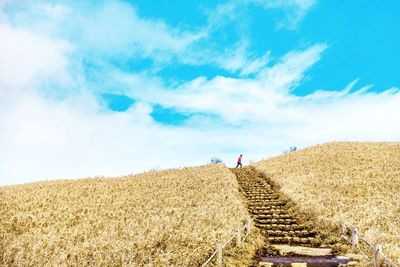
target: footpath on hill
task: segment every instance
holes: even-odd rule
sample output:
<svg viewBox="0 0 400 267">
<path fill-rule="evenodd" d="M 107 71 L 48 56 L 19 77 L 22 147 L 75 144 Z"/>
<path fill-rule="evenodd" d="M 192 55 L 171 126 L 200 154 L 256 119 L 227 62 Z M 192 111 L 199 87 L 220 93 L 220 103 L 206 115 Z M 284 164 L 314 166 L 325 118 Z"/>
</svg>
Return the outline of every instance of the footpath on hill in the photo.
<svg viewBox="0 0 400 267">
<path fill-rule="evenodd" d="M 255 265 L 274 266 L 294 266 L 293 264 L 301 264 L 296 266 L 352 266 L 359 264 L 347 256 L 340 256 L 341 253 L 334 244 L 330 244 L 324 243 L 324 236 L 312 228 L 312 223 L 298 216 L 298 212 L 292 203 L 274 189 L 272 185 L 264 178 L 262 174 L 256 172 L 254 168 L 248 167 L 237 169 L 230 169 L 236 175 L 240 191 L 245 197 L 247 208 L 256 226 L 266 239 L 267 246 L 260 249 L 255 260 Z"/>
</svg>

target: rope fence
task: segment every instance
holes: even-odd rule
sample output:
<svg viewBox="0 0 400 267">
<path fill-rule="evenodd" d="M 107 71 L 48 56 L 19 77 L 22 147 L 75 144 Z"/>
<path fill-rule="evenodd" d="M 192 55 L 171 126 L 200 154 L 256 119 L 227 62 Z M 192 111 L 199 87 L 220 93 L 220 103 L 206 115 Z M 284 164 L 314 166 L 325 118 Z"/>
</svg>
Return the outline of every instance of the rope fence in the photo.
<svg viewBox="0 0 400 267">
<path fill-rule="evenodd" d="M 345 225 L 341 223 L 340 225 L 341 233 L 341 237 L 349 243 L 351 243 L 353 249 L 357 249 L 362 254 L 372 263 L 374 267 L 380 267 L 383 261 L 387 266 L 395 267 L 399 267 L 390 259 L 382 252 L 381 244 L 372 244 L 370 243 L 360 236 L 359 232 L 358 227 L 350 228 Z"/>
<path fill-rule="evenodd" d="M 207 266 L 216 256 L 216 266 L 221 267 L 222 267 L 223 263 L 223 249 L 231 242 L 236 238 L 236 239 L 235 243 L 237 247 L 240 247 L 241 243 L 246 239 L 250 232 L 252 227 L 252 223 L 251 219 L 248 219 L 247 221 L 242 227 L 237 229 L 235 234 L 230 237 L 226 242 L 222 243 L 217 243 L 215 247 L 217 248 L 215 250 L 211 255 L 201 266 L 203 267 Z M 244 236 L 243 234 L 244 231 Z"/>
</svg>

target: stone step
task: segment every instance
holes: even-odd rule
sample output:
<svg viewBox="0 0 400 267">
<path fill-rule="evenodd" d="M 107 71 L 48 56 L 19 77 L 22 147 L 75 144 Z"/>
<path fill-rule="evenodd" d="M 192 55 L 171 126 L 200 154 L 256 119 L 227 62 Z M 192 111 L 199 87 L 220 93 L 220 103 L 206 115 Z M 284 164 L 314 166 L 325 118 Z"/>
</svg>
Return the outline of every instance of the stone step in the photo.
<svg viewBox="0 0 400 267">
<path fill-rule="evenodd" d="M 256 217 L 261 215 L 265 215 L 272 214 L 268 212 L 282 213 L 280 214 L 285 213 L 285 211 L 281 209 L 270 209 L 272 210 L 266 209 L 252 209 L 250 210 L 249 210 L 252 215 L 253 213 L 254 217 Z"/>
<path fill-rule="evenodd" d="M 296 219 L 284 218 L 281 219 L 277 218 L 270 218 L 272 219 L 267 218 L 265 219 L 255 219 L 256 224 L 298 224 L 298 221 Z"/>
<path fill-rule="evenodd" d="M 266 195 L 258 196 L 250 195 L 246 197 L 248 198 L 246 199 L 251 200 L 279 200 L 279 196 L 275 195 Z"/>
<path fill-rule="evenodd" d="M 288 236 L 284 237 L 267 237 L 268 242 L 272 244 L 306 244 L 310 245 L 316 242 L 316 239 L 313 237 L 295 237 Z"/>
<path fill-rule="evenodd" d="M 256 209 L 252 210 L 251 209 L 250 214 L 251 214 L 253 218 L 257 218 L 259 216 L 271 214 L 270 212 L 269 214 L 269 210 L 265 210 Z M 284 212 L 279 212 L 279 210 L 272 210 L 272 211 L 277 213 L 280 214 L 284 214 Z"/>
<path fill-rule="evenodd" d="M 295 219 L 294 217 L 286 213 L 281 212 L 283 213 L 269 212 L 271 213 L 269 213 L 260 214 L 253 217 L 256 219 L 289 219 Z"/>
<path fill-rule="evenodd" d="M 270 256 L 266 257 L 261 257 L 260 261 L 258 265 L 259 266 L 299 266 L 297 267 L 304 266 L 318 266 L 322 267 L 343 266 L 353 266 L 357 262 L 353 262 L 347 257 L 337 257 L 333 256 L 327 257 L 319 257 L 297 256 L 291 256 L 283 257 Z"/>
<path fill-rule="evenodd" d="M 258 224 L 260 229 L 267 230 L 283 230 L 302 231 L 308 231 L 310 230 L 306 227 L 302 225 L 294 224 Z"/>
<path fill-rule="evenodd" d="M 254 221 L 259 224 L 269 224 L 274 225 L 278 227 L 278 225 L 294 225 L 297 227 L 300 223 L 294 218 L 289 216 L 285 216 L 281 215 L 282 216 L 277 215 L 269 217 L 266 217 L 264 216 L 260 218 L 261 215 L 255 215 L 253 221 Z"/>
<path fill-rule="evenodd" d="M 300 238 L 307 237 L 315 237 L 315 232 L 305 231 L 299 231 L 273 230 L 266 230 L 262 231 L 263 234 L 268 236 L 269 237 L 287 237 L 285 236 L 292 237 L 302 237 Z"/>
<path fill-rule="evenodd" d="M 262 189 L 260 187 L 260 190 L 243 190 L 243 192 L 246 192 L 244 193 L 251 195 L 249 194 L 254 194 L 258 195 L 265 194 L 276 195 L 276 192 L 275 192 L 271 190 L 265 189 L 266 188 Z"/>
<path fill-rule="evenodd" d="M 248 206 L 248 208 L 250 211 L 255 210 L 275 211 L 283 211 L 288 214 L 290 214 L 289 213 L 286 207 L 281 205 L 269 205 L 265 203 L 261 204 L 253 204 L 249 203 Z"/>
<path fill-rule="evenodd" d="M 283 256 L 288 255 L 308 256 L 311 257 L 323 257 L 332 256 L 332 248 L 327 247 L 319 248 L 303 246 L 282 245 L 272 245 L 271 247 L 276 250 L 279 251 L 279 255 Z"/>
<path fill-rule="evenodd" d="M 277 198 L 269 198 L 265 197 L 267 198 L 247 198 L 248 202 L 254 204 L 269 204 L 270 202 L 281 202 L 285 204 L 287 204 L 286 202 L 281 199 Z M 274 203 L 270 203 L 272 204 Z"/>
<path fill-rule="evenodd" d="M 249 205 L 250 207 L 263 205 L 268 206 L 286 206 L 287 203 L 283 201 L 254 201 L 253 203 L 251 200 Z"/>
</svg>

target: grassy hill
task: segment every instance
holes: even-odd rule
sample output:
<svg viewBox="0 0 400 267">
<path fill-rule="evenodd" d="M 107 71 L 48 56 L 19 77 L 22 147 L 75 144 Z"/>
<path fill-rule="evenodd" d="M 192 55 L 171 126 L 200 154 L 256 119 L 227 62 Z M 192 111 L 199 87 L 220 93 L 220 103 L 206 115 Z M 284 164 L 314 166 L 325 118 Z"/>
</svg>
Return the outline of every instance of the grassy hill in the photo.
<svg viewBox="0 0 400 267">
<path fill-rule="evenodd" d="M 227 240 L 249 215 L 239 193 L 235 175 L 222 165 L 209 165 L 200 167 L 161 171 L 117 178 L 101 178 L 44 182 L 13 186 L 0 186 L 0 265 L 82 265 L 199 266 L 212 253 L 215 244 Z M 321 230 L 333 230 L 340 221 L 350 226 L 358 226 L 363 237 L 372 242 L 381 244 L 386 255 L 400 262 L 400 143 L 330 143 L 312 147 L 259 162 L 253 165 L 276 184 L 280 191 L 293 200 L 303 213 L 314 219 Z M 239 250 L 225 251 L 227 266 L 239 266 L 249 263 L 256 249 L 262 246 L 262 238 L 255 230 L 249 244 Z"/>
<path fill-rule="evenodd" d="M 341 222 L 345 223 L 350 226 L 359 226 L 361 235 L 373 243 L 380 243 L 383 247 L 383 252 L 400 263 L 400 143 L 366 143 L 338 142 L 319 145 L 259 162 L 253 165 L 279 186 L 281 191 L 292 199 L 302 210 L 317 219 L 321 228 L 327 227 L 329 229 Z"/>
<path fill-rule="evenodd" d="M 124 265 L 157 266 L 198 266 L 210 255 L 216 243 L 227 240 L 242 222 L 248 218 L 247 212 L 239 197 L 238 186 L 234 175 L 222 165 L 211 165 L 202 167 L 148 173 L 114 179 L 97 178 L 91 179 L 44 182 L 24 185 L 0 187 L 0 265 L 16 265 L 20 266 L 43 265 L 100 265 L 107 266 Z"/>
</svg>

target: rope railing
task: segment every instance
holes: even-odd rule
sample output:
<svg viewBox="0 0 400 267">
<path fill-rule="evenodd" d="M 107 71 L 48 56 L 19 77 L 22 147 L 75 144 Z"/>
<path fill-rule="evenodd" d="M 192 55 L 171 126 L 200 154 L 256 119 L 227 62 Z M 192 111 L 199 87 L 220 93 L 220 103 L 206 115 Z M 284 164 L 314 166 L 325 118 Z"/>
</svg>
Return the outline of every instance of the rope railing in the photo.
<svg viewBox="0 0 400 267">
<path fill-rule="evenodd" d="M 359 232 L 357 227 L 351 229 L 342 223 L 341 222 L 340 227 L 342 231 L 341 236 L 343 239 L 352 244 L 353 249 L 357 248 L 370 262 L 373 262 L 374 267 L 379 267 L 382 260 L 388 265 L 392 267 L 399 267 L 390 259 L 385 255 L 382 251 L 381 245 L 377 244 L 371 244 L 366 240 L 360 236 Z M 370 249 L 364 249 L 363 247 L 366 247 Z M 371 257 L 367 255 L 367 254 L 373 255 Z M 350 234 L 351 238 L 348 237 Z"/>
<path fill-rule="evenodd" d="M 234 237 L 235 239 L 235 235 L 234 235 L 228 239 L 222 246 L 223 248 L 233 240 Z"/>
<path fill-rule="evenodd" d="M 251 230 L 251 221 L 249 218 L 246 223 L 240 228 L 238 228 L 235 234 L 231 236 L 228 240 L 221 244 L 221 243 L 216 244 L 216 248 L 214 252 L 211 255 L 201 266 L 204 267 L 208 265 L 213 259 L 215 257 L 217 257 L 216 266 L 221 267 L 223 262 L 223 250 L 236 236 L 236 246 L 240 246 L 242 242 L 246 239 Z M 245 235 L 243 237 L 242 235 L 243 231 L 245 231 Z"/>
<path fill-rule="evenodd" d="M 211 261 L 217 253 L 218 251 L 219 250 L 215 250 L 214 252 L 207 260 L 202 266 L 202 267 L 207 266 L 208 263 L 211 262 Z"/>
</svg>

